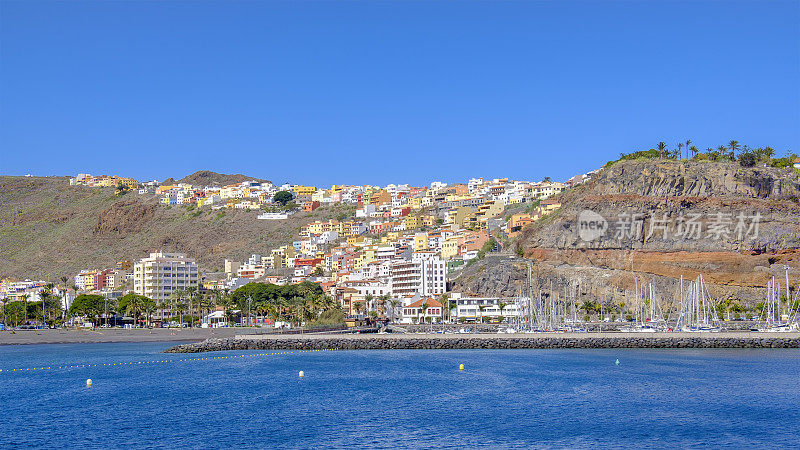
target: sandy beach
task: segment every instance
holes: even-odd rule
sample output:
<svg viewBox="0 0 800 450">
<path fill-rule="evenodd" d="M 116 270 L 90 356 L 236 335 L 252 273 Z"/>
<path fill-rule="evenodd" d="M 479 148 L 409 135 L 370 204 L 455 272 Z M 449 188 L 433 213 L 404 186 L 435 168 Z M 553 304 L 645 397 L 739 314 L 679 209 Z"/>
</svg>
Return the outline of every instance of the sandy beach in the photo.
<svg viewBox="0 0 800 450">
<path fill-rule="evenodd" d="M 80 329 L 30 330 L 0 331 L 0 345 L 45 344 L 70 343 L 102 343 L 125 342 L 156 342 L 160 341 L 191 342 L 201 341 L 210 338 L 219 338 L 232 337 L 237 334 L 245 334 L 246 330 L 231 328 L 217 328 L 213 329 L 193 328 L 175 329 L 158 328 L 154 329 L 109 329 L 87 330 Z"/>
</svg>

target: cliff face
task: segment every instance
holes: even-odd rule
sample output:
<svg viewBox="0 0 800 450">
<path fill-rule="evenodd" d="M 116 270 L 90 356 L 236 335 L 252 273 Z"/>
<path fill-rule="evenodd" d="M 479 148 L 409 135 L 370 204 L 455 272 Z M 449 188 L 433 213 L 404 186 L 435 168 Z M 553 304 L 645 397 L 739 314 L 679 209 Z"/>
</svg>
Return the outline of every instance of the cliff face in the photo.
<svg viewBox="0 0 800 450">
<path fill-rule="evenodd" d="M 663 293 L 674 294 L 680 277 L 691 279 L 703 274 L 713 295 L 748 302 L 762 301 L 765 283 L 773 276 L 784 282 L 787 268 L 791 283 L 800 283 L 800 177 L 792 169 L 744 168 L 732 163 L 684 163 L 676 161 L 627 161 L 605 168 L 593 181 L 561 195 L 562 208 L 525 229 L 518 243 L 527 258 L 534 263 L 534 282 L 549 286 L 550 281 L 580 285 L 587 295 L 601 297 L 632 289 L 636 282 L 653 282 Z M 471 283 L 457 282 L 455 288 L 476 294 L 493 295 L 481 289 L 485 284 L 473 279 Z M 527 278 L 527 272 L 508 266 L 505 270 L 519 278 Z M 497 261 L 486 260 L 480 266 L 498 265 Z"/>
</svg>

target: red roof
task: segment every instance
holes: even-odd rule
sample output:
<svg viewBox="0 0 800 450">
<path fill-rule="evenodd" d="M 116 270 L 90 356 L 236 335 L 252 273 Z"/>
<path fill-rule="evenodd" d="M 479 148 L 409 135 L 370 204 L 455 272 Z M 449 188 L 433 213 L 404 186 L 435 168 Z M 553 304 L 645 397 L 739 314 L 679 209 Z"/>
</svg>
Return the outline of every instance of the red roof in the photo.
<svg viewBox="0 0 800 450">
<path fill-rule="evenodd" d="M 412 308 L 417 308 L 421 307 L 423 303 L 427 303 L 428 307 L 442 307 L 442 304 L 436 300 L 432 298 L 428 298 L 430 299 L 422 299 L 407 306 L 405 307 Z"/>
</svg>

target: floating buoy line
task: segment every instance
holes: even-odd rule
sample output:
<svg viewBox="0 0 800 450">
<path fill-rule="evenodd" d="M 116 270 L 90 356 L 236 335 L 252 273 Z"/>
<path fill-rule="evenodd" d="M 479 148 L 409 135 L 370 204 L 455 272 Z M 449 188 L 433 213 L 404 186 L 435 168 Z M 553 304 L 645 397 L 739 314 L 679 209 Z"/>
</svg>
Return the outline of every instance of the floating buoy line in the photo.
<svg viewBox="0 0 800 450">
<path fill-rule="evenodd" d="M 219 360 L 246 358 L 285 355 L 299 353 L 304 353 L 339 350 L 337 348 L 329 349 L 299 350 L 279 351 L 239 355 L 215 356 L 187 358 L 181 358 L 126 362 L 87 364 L 81 364 L 54 366 L 31 367 L 23 368 L 0 369 L 0 374 L 23 372 L 58 370 L 87 368 L 144 365 L 153 365 L 174 363 Z M 91 386 L 91 380 L 87 380 L 87 386 Z"/>
</svg>

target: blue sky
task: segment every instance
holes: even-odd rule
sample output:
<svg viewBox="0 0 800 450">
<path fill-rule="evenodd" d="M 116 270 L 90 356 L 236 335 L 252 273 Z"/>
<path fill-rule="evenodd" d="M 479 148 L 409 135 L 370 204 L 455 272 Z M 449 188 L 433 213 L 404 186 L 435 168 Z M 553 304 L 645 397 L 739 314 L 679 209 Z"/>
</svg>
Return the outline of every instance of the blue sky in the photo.
<svg viewBox="0 0 800 450">
<path fill-rule="evenodd" d="M 596 168 L 623 152 L 651 148 L 661 139 L 672 145 L 689 138 L 701 149 L 736 139 L 753 147 L 771 145 L 781 156 L 789 149 L 800 154 L 800 1 L 592 1 L 410 2 L 365 1 L 329 2 L 181 1 L 4 1 L 0 2 L 0 174 L 66 175 L 82 172 L 131 176 L 141 179 L 179 178 L 200 169 L 246 174 L 276 181 L 312 184 L 460 181 L 475 176 L 539 180 L 547 175 L 558 180 Z"/>
</svg>

